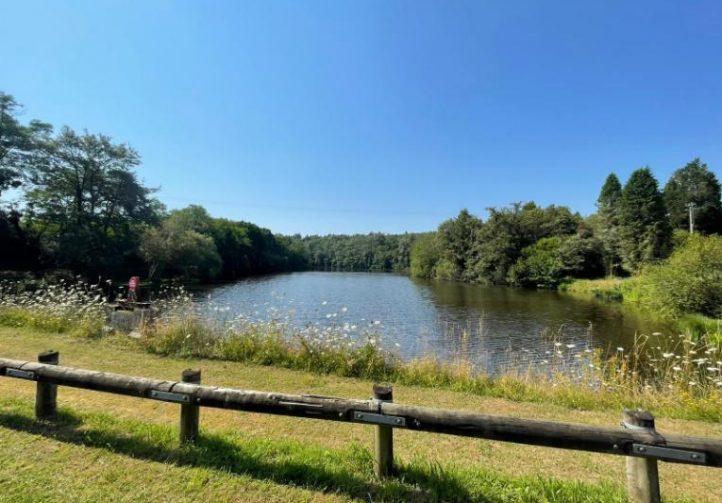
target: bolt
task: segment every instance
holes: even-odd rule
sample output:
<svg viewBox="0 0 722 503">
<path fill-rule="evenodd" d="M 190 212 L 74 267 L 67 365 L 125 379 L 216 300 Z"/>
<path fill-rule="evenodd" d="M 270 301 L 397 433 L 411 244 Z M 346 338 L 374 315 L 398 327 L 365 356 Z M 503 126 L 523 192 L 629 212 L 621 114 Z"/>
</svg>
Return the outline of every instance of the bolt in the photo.
<svg viewBox="0 0 722 503">
<path fill-rule="evenodd" d="M 202 402 L 201 401 L 201 398 L 197 398 L 196 401 L 198 403 Z"/>
<path fill-rule="evenodd" d="M 646 448 L 642 446 L 638 447 L 638 452 L 646 452 Z"/>
<path fill-rule="evenodd" d="M 691 454 L 691 459 L 698 460 L 696 459 L 700 459 L 700 455 L 698 454 Z"/>
<path fill-rule="evenodd" d="M 613 447 L 614 450 L 618 450 L 619 449 L 619 445 L 618 444 L 614 444 Z"/>
<path fill-rule="evenodd" d="M 395 420 L 396 424 L 401 424 L 402 422 L 403 421 L 399 418 L 398 418 Z"/>
<path fill-rule="evenodd" d="M 342 418 L 343 416 L 344 418 L 344 414 L 343 412 L 339 412 L 338 416 Z"/>
</svg>

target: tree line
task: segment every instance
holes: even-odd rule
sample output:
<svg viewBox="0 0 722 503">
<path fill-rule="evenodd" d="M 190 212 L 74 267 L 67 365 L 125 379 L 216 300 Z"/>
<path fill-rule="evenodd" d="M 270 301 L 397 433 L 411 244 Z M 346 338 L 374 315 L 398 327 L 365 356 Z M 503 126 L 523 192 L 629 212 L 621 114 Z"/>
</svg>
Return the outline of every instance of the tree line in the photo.
<svg viewBox="0 0 722 503">
<path fill-rule="evenodd" d="M 417 235 L 408 233 L 396 235 L 380 233 L 368 233 L 370 234 L 313 236 L 302 237 L 298 236 L 293 237 L 294 242 L 302 245 L 309 269 L 324 271 L 351 271 L 392 272 L 408 273 L 410 266 L 411 249 Z"/>
<path fill-rule="evenodd" d="M 87 276 L 124 277 L 134 273 L 153 277 L 177 276 L 189 279 L 235 279 L 246 275 L 302 269 L 306 267 L 304 251 L 298 242 L 272 233 L 251 223 L 211 217 L 200 205 L 169 212 L 155 197 L 156 189 L 145 186 L 139 179 L 135 169 L 140 165 L 140 155 L 129 145 L 116 143 L 108 136 L 75 131 L 67 127 L 57 129 L 45 122 L 33 120 L 25 124 L 20 121 L 21 106 L 11 95 L 0 92 L 0 244 L 0 270 L 41 271 L 66 270 Z"/>
<path fill-rule="evenodd" d="M 441 223 L 436 232 L 420 237 L 413 245 L 411 255 L 411 274 L 417 277 L 456 280 L 490 284 L 507 284 L 530 287 L 555 287 L 566 278 L 590 278 L 612 275 L 622 276 L 637 273 L 644 266 L 666 258 L 673 250 L 676 235 L 679 242 L 682 238 L 681 233 L 689 229 L 691 212 L 695 233 L 718 234 L 722 229 L 722 207 L 719 180 L 700 159 L 695 159 L 674 172 L 662 190 L 650 169 L 646 167 L 634 171 L 623 186 L 615 174 L 610 174 L 601 189 L 597 202 L 597 213 L 585 218 L 563 206 L 538 207 L 534 202 L 514 204 L 506 208 L 490 208 L 488 218 L 483 220 L 462 209 L 457 217 Z"/>
<path fill-rule="evenodd" d="M 64 126 L 57 131 L 51 124 L 34 119 L 24 124 L 20 119 L 21 107 L 11 95 L 0 93 L 0 270 L 43 271 L 66 270 L 90 277 L 125 277 L 132 274 L 202 280 L 231 280 L 254 274 L 301 270 L 410 272 L 412 276 L 480 283 L 552 287 L 569 277 L 582 278 L 630 274 L 671 254 L 675 230 L 687 229 L 691 203 L 696 233 L 715 234 L 722 232 L 722 211 L 719 180 L 698 158 L 675 172 L 661 191 L 649 167 L 634 171 L 623 187 L 616 175 L 610 174 L 600 191 L 596 213 L 585 218 L 563 206 L 541 207 L 532 202 L 490 209 L 485 221 L 464 209 L 456 217 L 442 223 L 435 232 L 393 235 L 380 233 L 320 236 L 281 236 L 251 223 L 211 217 L 200 205 L 170 211 L 155 197 L 157 190 L 144 185 L 136 173 L 142 159 L 133 148 L 101 134 L 81 133 Z"/>
<path fill-rule="evenodd" d="M 22 108 L 12 95 L 0 93 L 0 270 L 45 272 L 63 270 L 89 277 L 122 277 L 139 274 L 152 278 L 175 277 L 192 280 L 233 280 L 250 275 L 311 269 L 330 271 L 387 271 L 408 272 L 414 234 L 392 235 L 385 234 L 314 236 L 281 236 L 252 223 L 211 217 L 203 207 L 196 205 L 170 211 L 155 197 L 157 190 L 144 185 L 136 173 L 141 161 L 140 155 L 129 145 L 115 142 L 106 135 L 75 131 L 67 127 L 56 130 L 50 123 L 34 120 L 24 123 L 20 120 Z"/>
</svg>

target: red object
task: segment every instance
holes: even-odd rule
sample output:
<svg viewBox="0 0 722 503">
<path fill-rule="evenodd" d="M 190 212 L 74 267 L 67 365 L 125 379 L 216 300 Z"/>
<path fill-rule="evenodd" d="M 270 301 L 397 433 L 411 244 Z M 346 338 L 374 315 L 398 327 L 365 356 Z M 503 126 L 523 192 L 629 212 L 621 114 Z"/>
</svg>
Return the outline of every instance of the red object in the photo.
<svg viewBox="0 0 722 503">
<path fill-rule="evenodd" d="M 132 276 L 129 281 L 128 285 L 129 289 L 129 291 L 135 292 L 136 290 L 140 285 L 140 280 L 139 276 Z"/>
</svg>

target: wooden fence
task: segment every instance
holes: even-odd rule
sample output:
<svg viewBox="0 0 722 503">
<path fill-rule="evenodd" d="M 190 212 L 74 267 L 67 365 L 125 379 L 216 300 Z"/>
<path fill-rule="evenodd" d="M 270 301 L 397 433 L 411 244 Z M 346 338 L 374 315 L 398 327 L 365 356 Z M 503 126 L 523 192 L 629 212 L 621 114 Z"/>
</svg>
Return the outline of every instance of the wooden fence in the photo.
<svg viewBox="0 0 722 503">
<path fill-rule="evenodd" d="M 36 381 L 36 417 L 50 419 L 56 414 L 57 386 L 66 386 L 180 404 L 180 442 L 192 442 L 199 434 L 199 407 L 207 407 L 335 421 L 375 425 L 375 470 L 378 477 L 393 476 L 393 429 L 397 428 L 558 448 L 625 456 L 627 465 L 627 484 L 630 500 L 636 503 L 660 502 L 658 460 L 722 468 L 722 439 L 669 435 L 663 435 L 656 431 L 652 415 L 642 410 L 625 410 L 621 427 L 612 428 L 488 415 L 473 412 L 430 408 L 393 403 L 392 388 L 374 385 L 374 399 L 360 400 L 312 395 L 300 395 L 234 389 L 200 385 L 201 372 L 197 370 L 184 370 L 180 381 L 169 381 L 130 376 L 59 366 L 59 353 L 51 351 L 39 354 L 38 363 L 0 358 L 0 376 Z"/>
</svg>

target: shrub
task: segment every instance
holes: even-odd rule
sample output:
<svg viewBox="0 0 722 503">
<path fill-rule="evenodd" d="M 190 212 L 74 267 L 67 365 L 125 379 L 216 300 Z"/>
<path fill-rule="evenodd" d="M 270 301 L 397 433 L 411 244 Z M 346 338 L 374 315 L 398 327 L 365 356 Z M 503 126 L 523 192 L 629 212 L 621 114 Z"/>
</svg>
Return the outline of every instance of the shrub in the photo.
<svg viewBox="0 0 722 503">
<path fill-rule="evenodd" d="M 677 319 L 686 314 L 695 313 L 716 318 L 722 317 L 722 237 L 716 235 L 710 236 L 703 236 L 695 234 L 687 238 L 683 244 L 663 263 L 645 267 L 637 279 L 636 292 L 639 303 L 662 315 Z"/>
</svg>

